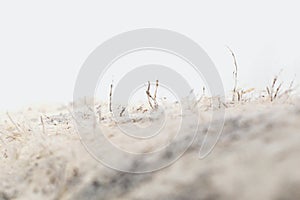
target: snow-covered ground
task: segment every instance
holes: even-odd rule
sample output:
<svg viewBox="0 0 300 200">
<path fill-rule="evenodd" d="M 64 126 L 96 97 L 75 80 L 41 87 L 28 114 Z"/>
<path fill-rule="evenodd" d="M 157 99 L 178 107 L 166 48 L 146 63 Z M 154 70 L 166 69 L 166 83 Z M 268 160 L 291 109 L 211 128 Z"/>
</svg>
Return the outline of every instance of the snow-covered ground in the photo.
<svg viewBox="0 0 300 200">
<path fill-rule="evenodd" d="M 300 174 L 299 170 L 300 162 L 300 104 L 296 99 L 288 102 L 255 102 L 228 104 L 225 110 L 225 124 L 221 138 L 211 154 L 204 159 L 199 159 L 198 155 L 200 147 L 199 139 L 203 137 L 203 132 L 209 125 L 214 135 L 214 124 L 218 124 L 220 119 L 210 122 L 212 111 L 209 106 L 200 108 L 199 125 L 197 133 L 197 138 L 183 156 L 172 165 L 156 172 L 141 174 L 134 174 L 119 172 L 106 167 L 94 159 L 83 146 L 74 124 L 74 117 L 70 113 L 72 106 L 44 106 L 27 108 L 17 112 L 1 113 L 0 118 L 0 200 L 15 199 L 118 199 L 138 200 L 163 199 L 181 200 L 216 199 L 300 199 Z M 144 125 L 151 121 L 160 120 L 159 115 L 153 119 L 147 117 L 148 110 L 137 107 L 134 117 L 139 120 L 114 122 L 110 115 L 103 112 L 97 118 L 103 125 L 104 134 L 114 142 L 118 142 L 125 148 L 134 147 L 144 152 L 150 151 L 152 146 L 164 141 L 167 137 L 152 141 L 139 146 L 125 140 L 119 130 L 118 123 L 138 123 Z M 168 113 L 165 135 L 172 135 L 173 127 L 177 126 L 181 117 L 176 110 L 176 105 L 166 106 Z M 148 164 L 144 159 L 135 162 L 127 163 L 129 167 L 139 164 Z M 184 127 L 187 137 L 189 137 L 190 126 Z M 181 145 L 187 142 L 186 137 L 182 137 Z M 224 111 L 213 110 L 216 113 Z M 168 159 L 163 156 L 158 159 Z"/>
</svg>

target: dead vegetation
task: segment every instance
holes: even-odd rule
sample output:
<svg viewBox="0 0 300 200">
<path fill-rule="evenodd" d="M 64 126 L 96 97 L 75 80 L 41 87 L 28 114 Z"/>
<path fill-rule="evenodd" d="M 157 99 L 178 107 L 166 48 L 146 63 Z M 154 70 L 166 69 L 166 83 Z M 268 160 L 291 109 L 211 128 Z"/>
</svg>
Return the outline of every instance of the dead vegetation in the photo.
<svg viewBox="0 0 300 200">
<path fill-rule="evenodd" d="M 234 68 L 233 75 L 234 79 L 233 94 L 231 100 L 225 101 L 220 97 L 210 97 L 204 86 L 202 89 L 202 94 L 198 99 L 194 99 L 191 105 L 191 109 L 199 106 L 204 111 L 210 110 L 213 108 L 227 108 L 233 101 L 232 105 L 236 105 L 235 102 L 247 102 L 245 95 L 251 93 L 255 90 L 254 88 L 246 89 L 241 89 L 238 87 L 239 69 L 236 57 L 233 51 L 229 48 L 234 61 Z M 46 136 L 63 135 L 64 133 L 63 139 L 66 136 L 71 138 L 70 142 L 78 137 L 65 133 L 74 133 L 76 128 L 71 125 L 72 120 L 77 121 L 70 110 L 67 114 L 51 115 L 53 116 L 40 115 L 33 121 L 38 129 L 34 130 L 39 133 L 43 133 L 43 140 L 51 138 Z M 31 125 L 24 126 L 16 116 L 7 112 L 6 114 L 9 127 L 9 129 L 0 130 L 0 145 L 3 149 L 2 156 L 4 160 L 13 159 L 17 160 L 22 151 L 13 149 L 14 148 L 8 149 L 9 144 L 12 142 L 24 142 L 20 140 L 24 139 L 27 133 L 35 132 L 31 126 Z M 284 89 L 284 84 L 279 79 L 279 74 L 272 79 L 271 85 L 265 88 L 266 96 L 260 96 L 259 98 L 263 97 L 269 101 L 267 102 L 273 102 L 283 97 L 289 97 L 294 90 L 294 80 L 291 81 L 287 89 Z M 158 93 L 159 81 L 156 79 L 155 86 L 151 93 L 151 82 L 147 81 L 146 92 L 147 98 L 150 109 L 146 106 L 137 106 L 134 108 L 136 112 L 143 113 L 147 112 L 151 109 L 155 111 L 158 107 Z M 99 119 L 99 122 L 108 119 L 110 119 L 111 115 L 102 115 L 101 110 L 104 106 L 106 111 L 112 112 L 113 81 L 110 85 L 109 96 L 109 102 L 107 103 L 98 105 L 95 110 Z M 39 147 L 41 150 L 33 152 L 32 155 L 38 160 L 48 159 L 52 153 L 47 154 L 43 154 L 44 148 L 50 143 L 45 143 L 43 146 Z M 235 130 L 237 124 L 239 125 L 244 123 L 235 123 L 235 120 L 240 118 L 240 116 L 244 114 L 239 114 L 234 118 L 227 120 L 234 122 L 232 125 L 232 130 Z M 123 117 L 128 108 L 120 106 L 120 111 L 119 116 Z M 125 122 L 138 122 L 144 118 L 142 117 Z M 90 120 L 91 116 L 83 112 L 83 118 Z M 0 191 L 0 200 L 1 197 L 9 199 L 11 197 L 5 197 Z M 91 107 L 87 107 L 90 113 L 95 111 Z M 64 187 L 70 186 L 70 182 L 66 182 Z M 78 177 L 78 173 L 75 169 L 74 176 Z M 53 168 L 53 162 L 51 162 L 49 169 Z M 58 144 L 57 140 L 54 140 L 52 144 Z M 275 108 L 269 111 L 270 113 L 277 110 Z M 260 120 L 253 119 L 253 124 Z M 247 126 L 245 125 L 244 129 L 238 131 L 247 130 Z M 3 127 L 8 127 L 6 123 Z M 74 160 L 73 156 L 71 160 L 72 162 Z M 54 175 L 60 178 L 60 175 Z M 254 104 L 252 105 L 256 106 L 259 104 Z M 174 106 L 169 108 L 174 109 Z M 85 105 L 87 101 L 85 98 Z M 54 160 L 57 162 L 58 158 Z M 110 124 L 113 121 L 109 121 Z M 32 144 L 35 144 L 35 140 Z"/>
<path fill-rule="evenodd" d="M 271 102 L 275 100 L 277 98 L 283 83 L 282 82 L 278 85 L 276 85 L 278 81 L 278 76 L 275 76 L 272 82 L 272 85 L 269 87 L 268 85 L 266 88 L 267 93 Z"/>
<path fill-rule="evenodd" d="M 267 86 L 266 89 L 267 96 L 269 100 L 270 101 L 272 102 L 276 100 L 277 99 L 279 99 L 284 96 L 289 97 L 292 92 L 293 92 L 294 88 L 294 80 L 291 81 L 288 88 L 284 90 L 283 87 L 283 82 L 278 83 L 279 81 L 279 77 L 281 73 L 280 71 L 279 75 L 277 75 L 273 78 L 271 86 Z"/>
<path fill-rule="evenodd" d="M 227 46 L 227 47 L 231 54 L 233 59 L 234 65 L 233 78 L 234 76 L 234 86 L 232 92 L 232 102 L 237 102 L 246 101 L 248 100 L 244 98 L 244 95 L 248 94 L 256 90 L 254 89 L 256 88 L 244 89 L 238 88 L 238 72 L 239 68 L 238 66 L 236 57 L 234 52 Z"/>
<path fill-rule="evenodd" d="M 233 51 L 227 46 L 227 47 L 231 54 L 233 58 L 234 63 L 234 67 L 235 67 L 233 72 L 234 82 L 234 86 L 232 92 L 233 92 L 232 101 L 234 102 L 236 99 L 236 95 L 240 93 L 239 92 L 237 89 L 238 81 L 238 66 L 236 57 Z M 239 94 L 238 96 L 240 96 Z"/>
<path fill-rule="evenodd" d="M 112 95 L 113 85 L 113 81 L 110 86 L 109 100 L 109 111 L 112 112 Z"/>
<path fill-rule="evenodd" d="M 289 98 L 292 92 L 295 90 L 294 85 L 295 79 L 293 79 L 290 83 L 288 88 L 287 89 L 283 89 L 283 82 L 279 82 L 279 76 L 281 72 L 273 78 L 272 83 L 269 87 L 268 85 L 265 90 L 267 95 L 264 95 L 263 95 L 258 98 L 262 97 L 264 98 L 267 96 L 267 99 L 271 102 L 272 102 L 283 97 L 285 97 Z M 247 98 L 249 99 L 244 98 L 245 95 L 253 93 L 255 90 L 255 88 L 246 89 L 242 89 L 238 87 L 238 78 L 239 72 L 238 74 L 239 67 L 237 63 L 237 61 L 235 53 L 228 47 L 227 47 L 230 52 L 233 59 L 234 67 L 233 75 L 234 79 L 234 84 L 232 92 L 233 92 L 232 98 L 232 102 L 243 102 L 247 101 L 256 100 L 256 99 Z"/>
<path fill-rule="evenodd" d="M 268 100 L 268 101 L 272 102 L 283 97 L 289 97 L 294 90 L 294 79 L 290 84 L 288 88 L 284 90 L 283 83 L 282 81 L 280 84 L 278 79 L 279 75 L 275 76 L 273 80 L 271 85 L 266 87 L 263 91 L 265 92 L 263 95 L 253 87 L 246 89 L 239 87 L 239 74 L 240 67 L 239 67 L 236 55 L 230 47 L 226 46 L 232 56 L 234 69 L 233 70 L 233 84 L 231 100 L 229 100 L 225 97 L 216 97 L 210 96 L 206 94 L 206 88 L 204 85 L 202 89 L 202 95 L 198 98 L 188 102 L 191 103 L 190 108 L 198 107 L 202 109 L 207 110 L 214 108 L 221 108 L 223 107 L 228 108 L 230 104 L 233 104 L 242 102 L 244 103 L 252 101 Z M 146 87 L 146 92 L 147 102 L 151 110 L 157 110 L 158 106 L 157 94 L 159 85 L 159 80 L 156 80 L 154 84 L 148 81 Z M 111 114 L 112 111 L 113 81 L 110 85 L 108 109 Z M 144 113 L 149 111 L 149 108 L 145 108 L 144 105 L 134 109 L 138 112 Z M 119 112 L 119 117 L 123 117 L 127 108 L 122 105 Z M 105 118 L 101 115 L 101 105 L 99 105 L 99 109 L 97 109 L 97 113 L 100 121 Z M 151 91 L 151 85 L 155 85 L 155 89 Z"/>
<path fill-rule="evenodd" d="M 156 109 L 158 108 L 157 97 L 157 92 L 159 84 L 159 82 L 157 79 L 156 81 L 154 95 L 152 96 L 150 92 L 151 86 L 150 80 L 149 82 L 148 80 L 148 86 L 146 92 L 146 93 L 148 100 L 149 105 L 152 109 Z"/>
</svg>

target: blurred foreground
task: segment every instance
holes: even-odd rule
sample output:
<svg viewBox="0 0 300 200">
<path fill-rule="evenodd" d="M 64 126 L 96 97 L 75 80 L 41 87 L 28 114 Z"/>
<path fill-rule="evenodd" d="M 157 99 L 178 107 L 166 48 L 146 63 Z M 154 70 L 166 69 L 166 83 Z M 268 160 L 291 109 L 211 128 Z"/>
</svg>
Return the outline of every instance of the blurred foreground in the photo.
<svg viewBox="0 0 300 200">
<path fill-rule="evenodd" d="M 118 172 L 103 166 L 90 156 L 82 145 L 73 123 L 73 119 L 69 112 L 70 106 L 29 108 L 18 113 L 2 113 L 0 125 L 0 200 L 17 199 L 111 199 L 146 200 L 156 199 L 167 200 L 179 200 L 186 199 L 190 200 L 237 199 L 300 199 L 300 174 L 299 170 L 300 162 L 300 104 L 295 101 L 288 103 L 266 103 L 254 102 L 231 105 L 226 109 L 226 117 L 223 133 L 213 152 L 205 159 L 199 160 L 198 155 L 201 144 L 197 139 L 183 157 L 168 168 L 152 173 L 137 175 Z M 101 116 L 102 123 L 107 127 L 106 132 L 107 136 L 113 140 L 121 140 L 116 123 L 107 116 Z M 198 134 L 198 138 L 208 126 L 211 111 L 204 108 L 201 112 Z M 167 115 L 176 123 L 178 116 Z M 151 149 L 151 144 L 140 148 Z M 213 131 L 213 124 L 219 122 L 212 122 L 211 127 Z M 189 134 L 188 127 L 185 133 Z M 128 163 L 133 166 L 137 163 Z"/>
</svg>

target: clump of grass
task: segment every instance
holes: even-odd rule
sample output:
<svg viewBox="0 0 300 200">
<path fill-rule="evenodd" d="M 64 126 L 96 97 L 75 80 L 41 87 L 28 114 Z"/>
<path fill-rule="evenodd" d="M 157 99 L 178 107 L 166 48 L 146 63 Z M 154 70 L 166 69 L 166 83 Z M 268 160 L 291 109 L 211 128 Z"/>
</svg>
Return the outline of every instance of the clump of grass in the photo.
<svg viewBox="0 0 300 200">
<path fill-rule="evenodd" d="M 287 89 L 280 95 L 279 96 L 280 99 L 281 97 L 286 95 L 287 96 L 289 97 L 291 94 L 295 89 L 294 85 L 295 81 L 295 77 L 290 83 L 289 87 L 287 88 L 289 89 Z"/>
<path fill-rule="evenodd" d="M 278 76 L 275 76 L 272 82 L 272 84 L 269 88 L 269 86 L 266 87 L 266 91 L 271 102 L 272 102 L 277 98 L 283 83 L 281 82 L 278 86 L 277 84 L 278 80 Z"/>
<path fill-rule="evenodd" d="M 273 78 L 272 83 L 271 85 L 266 87 L 266 92 L 269 100 L 272 102 L 286 95 L 289 96 L 292 92 L 294 89 L 294 79 L 291 81 L 289 87 L 285 90 L 283 90 L 283 82 L 278 83 L 279 81 L 279 76 L 281 72 Z"/>
</svg>

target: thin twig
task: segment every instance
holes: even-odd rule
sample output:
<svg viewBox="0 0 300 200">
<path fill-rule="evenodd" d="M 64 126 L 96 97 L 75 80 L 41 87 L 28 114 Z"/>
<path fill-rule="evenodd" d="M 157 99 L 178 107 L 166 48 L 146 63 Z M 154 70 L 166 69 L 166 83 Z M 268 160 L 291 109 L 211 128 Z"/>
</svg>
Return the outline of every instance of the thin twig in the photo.
<svg viewBox="0 0 300 200">
<path fill-rule="evenodd" d="M 278 79 L 278 76 L 275 76 L 273 80 L 273 82 L 271 88 L 271 94 L 270 92 L 271 96 L 271 101 L 275 100 L 274 99 L 274 93 L 275 85 Z"/>
<path fill-rule="evenodd" d="M 227 47 L 231 54 L 233 58 L 235 69 L 233 72 L 234 79 L 234 83 L 233 94 L 232 101 L 235 101 L 236 91 L 237 93 L 238 76 L 238 66 L 236 57 L 233 51 L 227 46 Z"/>
<path fill-rule="evenodd" d="M 153 99 L 154 103 L 154 107 L 157 108 L 158 107 L 157 98 L 156 100 L 158 87 L 159 86 L 159 82 L 160 81 L 156 80 L 156 86 Z"/>
<path fill-rule="evenodd" d="M 45 128 L 44 121 L 42 116 L 40 116 L 40 118 L 42 125 L 43 129 L 43 133 L 45 136 Z"/>
<path fill-rule="evenodd" d="M 268 86 L 267 85 L 266 90 L 269 96 L 271 96 L 270 90 Z"/>
<path fill-rule="evenodd" d="M 289 89 L 290 90 L 292 90 L 294 85 L 295 78 L 290 82 Z"/>
<path fill-rule="evenodd" d="M 96 107 L 97 112 L 99 121 L 100 122 L 102 117 L 101 116 L 101 105 L 100 105 Z"/>
<path fill-rule="evenodd" d="M 0 140 L 4 146 L 5 144 L 6 146 L 6 141 L 5 143 L 4 139 L 2 139 L 1 135 L 5 135 L 4 134 L 1 130 L 0 133 Z"/>
<path fill-rule="evenodd" d="M 120 117 L 122 117 L 126 109 L 126 107 L 123 107 L 122 111 L 120 113 Z"/>
<path fill-rule="evenodd" d="M 148 102 L 151 108 L 153 109 L 153 106 L 151 102 L 152 97 L 150 93 L 150 81 L 148 81 L 148 87 L 146 91 L 147 96 L 148 100 Z"/>
<path fill-rule="evenodd" d="M 205 96 L 206 90 L 205 86 L 203 86 L 202 91 L 203 91 L 202 94 L 198 100 L 194 103 L 194 107 L 198 105 L 202 100 Z"/>
<path fill-rule="evenodd" d="M 274 97 L 274 99 L 276 99 L 282 86 L 282 83 L 281 83 L 276 90 Z"/>
<path fill-rule="evenodd" d="M 110 88 L 109 101 L 109 111 L 112 112 L 112 93 L 113 87 L 113 83 L 111 83 Z"/>
<path fill-rule="evenodd" d="M 154 94 L 154 100 L 156 101 L 157 92 L 159 84 L 159 82 L 160 81 L 156 80 L 156 86 Z"/>
<path fill-rule="evenodd" d="M 6 113 L 9 119 L 19 132 L 23 132 L 22 131 L 18 125 L 16 124 L 18 123 L 15 123 L 11 116 L 10 116 L 8 112 Z"/>
<path fill-rule="evenodd" d="M 148 81 L 148 86 L 146 92 L 148 100 L 148 102 L 150 106 L 152 109 L 156 109 L 158 107 L 157 98 L 156 100 L 157 96 L 157 92 L 159 84 L 159 82 L 160 81 L 156 80 L 156 86 L 153 97 L 150 93 L 150 89 L 151 85 L 150 81 Z M 152 100 L 153 102 L 150 101 Z M 154 107 L 153 105 L 154 103 Z"/>
</svg>

